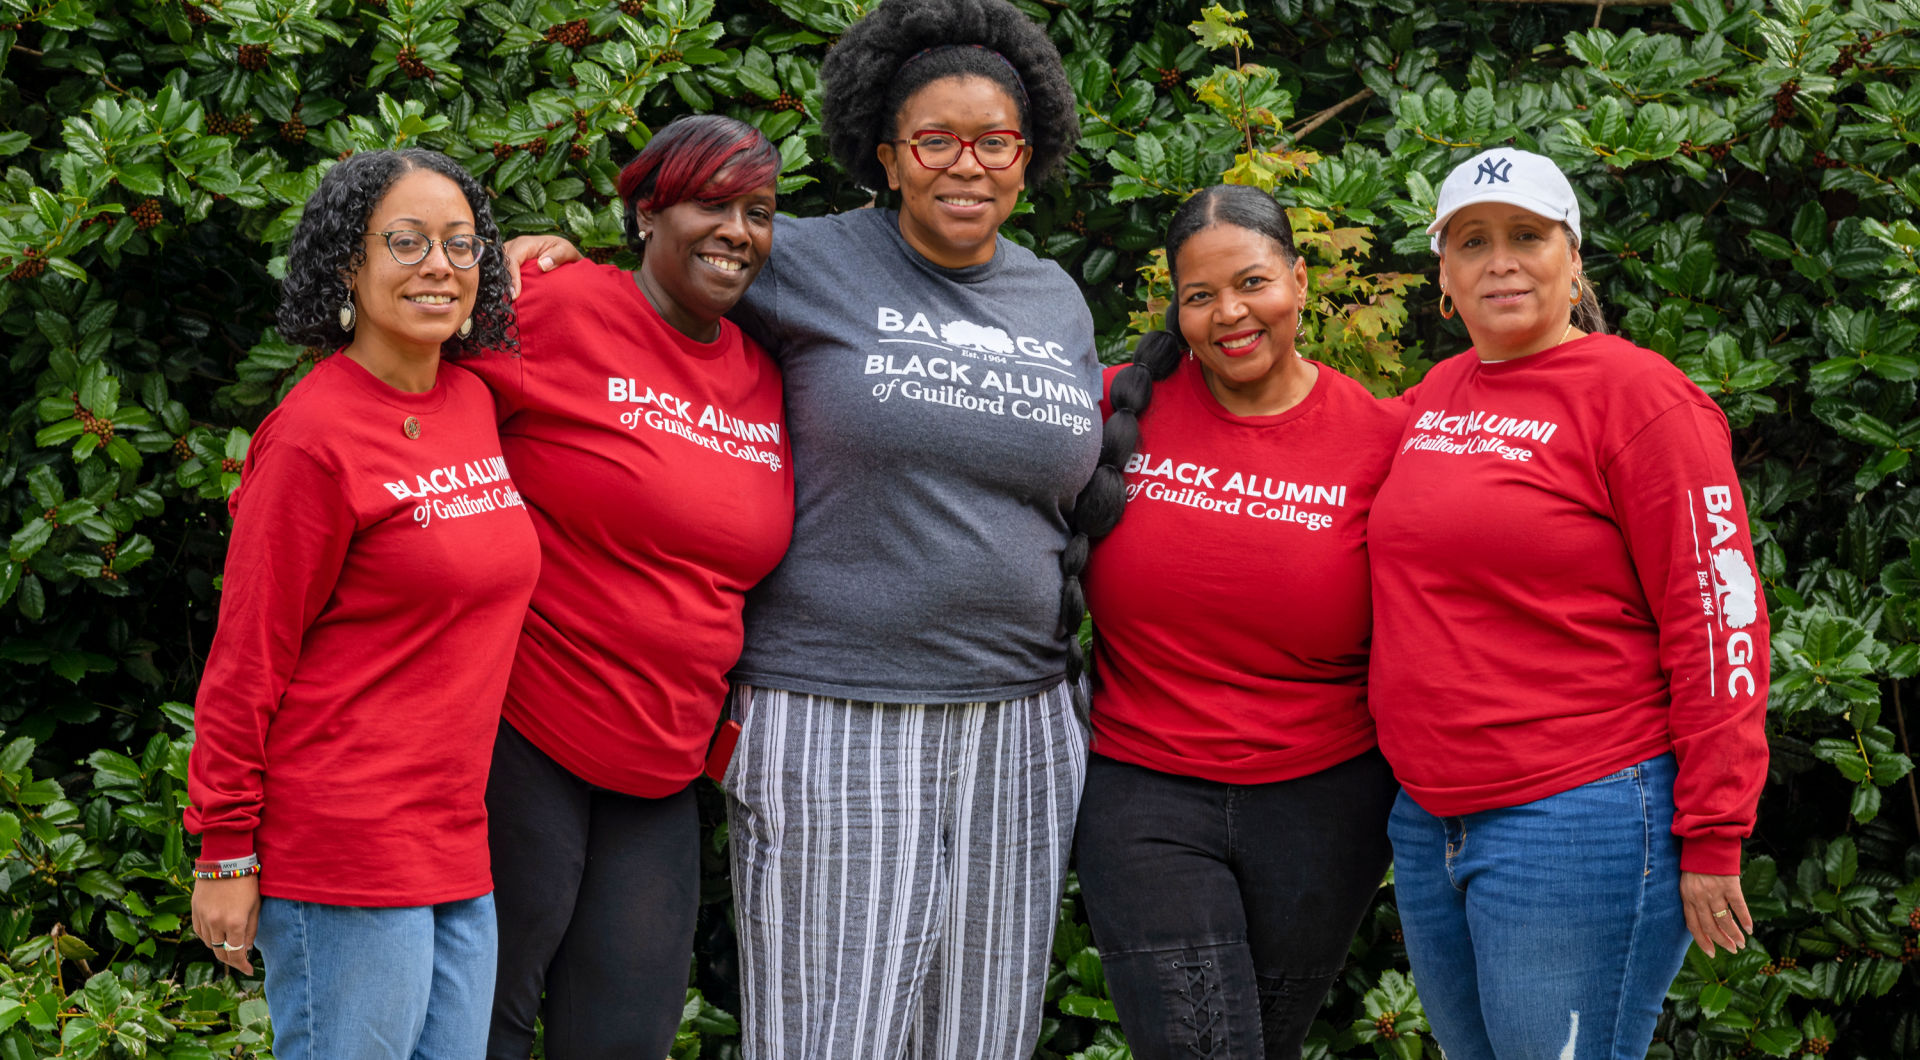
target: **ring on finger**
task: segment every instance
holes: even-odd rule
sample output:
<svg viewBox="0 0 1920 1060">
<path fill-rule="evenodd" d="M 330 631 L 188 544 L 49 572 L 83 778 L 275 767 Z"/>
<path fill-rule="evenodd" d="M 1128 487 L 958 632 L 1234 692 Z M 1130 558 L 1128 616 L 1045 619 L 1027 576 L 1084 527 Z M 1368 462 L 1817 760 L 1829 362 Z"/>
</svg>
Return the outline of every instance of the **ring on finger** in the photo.
<svg viewBox="0 0 1920 1060">
<path fill-rule="evenodd" d="M 223 951 L 234 952 L 246 950 L 247 947 L 240 945 L 235 945 L 228 942 L 224 941 L 217 944 Z"/>
<path fill-rule="evenodd" d="M 1718 919 L 1727 917 L 1731 915 L 1731 908 L 1725 908 L 1712 914 L 1713 918 Z"/>
</svg>

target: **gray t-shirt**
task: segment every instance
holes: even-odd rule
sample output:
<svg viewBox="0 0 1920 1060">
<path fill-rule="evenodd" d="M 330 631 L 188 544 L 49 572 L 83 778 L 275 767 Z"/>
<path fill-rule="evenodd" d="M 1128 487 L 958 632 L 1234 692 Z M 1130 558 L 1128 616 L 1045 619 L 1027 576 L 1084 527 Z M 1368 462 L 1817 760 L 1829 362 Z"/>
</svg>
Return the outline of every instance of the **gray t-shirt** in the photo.
<svg viewBox="0 0 1920 1060">
<path fill-rule="evenodd" d="M 797 512 L 791 548 L 782 563 L 748 596 L 744 652 L 732 676 L 747 684 L 874 702 L 987 702 L 1026 695 L 1057 684 L 1064 675 L 1065 640 L 1056 637 L 1067 514 L 1095 466 L 1099 449 L 1101 378 L 1090 313 L 1075 285 L 1058 266 L 1001 237 L 991 262 L 957 270 L 934 265 L 907 246 L 892 210 L 868 209 L 818 219 L 777 219 L 771 259 L 731 317 L 770 352 L 783 369 Z"/>
</svg>

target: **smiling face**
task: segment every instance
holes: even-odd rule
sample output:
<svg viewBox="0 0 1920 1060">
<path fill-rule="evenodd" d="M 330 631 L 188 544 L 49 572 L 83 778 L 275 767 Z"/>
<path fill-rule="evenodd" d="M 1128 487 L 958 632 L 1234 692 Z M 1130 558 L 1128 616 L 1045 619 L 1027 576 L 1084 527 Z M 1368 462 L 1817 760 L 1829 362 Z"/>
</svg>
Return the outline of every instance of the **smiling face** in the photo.
<svg viewBox="0 0 1920 1060">
<path fill-rule="evenodd" d="M 1298 402 L 1313 385 L 1313 367 L 1296 355 L 1294 343 L 1307 280 L 1305 260 L 1287 261 L 1281 246 L 1263 233 L 1228 223 L 1217 223 L 1192 235 L 1179 249 L 1175 261 L 1179 328 L 1204 370 L 1210 388 L 1223 407 L 1239 415 L 1274 414 Z"/>
<path fill-rule="evenodd" d="M 640 230 L 647 234 L 646 251 L 635 280 L 666 322 L 695 340 L 710 341 L 717 335 L 719 319 L 739 300 L 765 263 L 770 252 L 776 201 L 775 185 L 769 183 L 733 198 L 715 201 L 689 199 L 660 210 L 639 210 Z M 714 182 L 724 181 L 726 169 L 715 175 Z"/>
<path fill-rule="evenodd" d="M 1508 360 L 1538 352 L 1560 343 L 1568 333 L 1571 308 L 1570 296 L 1581 258 L 1560 224 L 1516 206 L 1490 202 L 1471 205 L 1456 212 L 1447 225 L 1440 263 L 1440 281 L 1443 292 L 1451 296 L 1479 356 L 1484 361 Z"/>
<path fill-rule="evenodd" d="M 907 143 L 881 143 L 875 148 L 892 189 L 901 193 L 900 231 L 911 247 L 935 264 L 955 269 L 992 260 L 998 228 L 1011 214 L 1024 187 L 1024 174 L 1032 153 L 1024 147 L 1013 165 L 996 171 L 984 168 L 971 149 L 964 150 L 952 167 L 940 171 L 920 165 Z M 943 130 L 970 141 L 989 131 L 1021 128 L 1017 104 L 1003 88 L 978 76 L 954 76 L 931 82 L 907 98 L 896 117 L 894 137 L 903 141 L 921 130 Z"/>
<path fill-rule="evenodd" d="M 398 355 L 411 359 L 437 357 L 440 347 L 473 312 L 480 277 L 479 268 L 457 269 L 448 260 L 445 249 L 436 242 L 424 260 L 412 266 L 397 264 L 381 236 L 365 235 L 365 258 L 350 279 L 357 316 L 351 347 L 366 358 L 383 360 Z M 462 189 L 447 177 L 423 168 L 400 175 L 368 216 L 367 233 L 411 229 L 436 241 L 475 233 L 474 216 Z"/>
</svg>

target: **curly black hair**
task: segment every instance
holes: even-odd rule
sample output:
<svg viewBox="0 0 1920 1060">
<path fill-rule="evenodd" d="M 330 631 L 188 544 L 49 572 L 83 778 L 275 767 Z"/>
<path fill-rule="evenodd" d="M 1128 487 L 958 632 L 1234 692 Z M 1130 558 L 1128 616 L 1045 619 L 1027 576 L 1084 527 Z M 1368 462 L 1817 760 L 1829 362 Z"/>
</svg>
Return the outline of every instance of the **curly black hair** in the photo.
<svg viewBox="0 0 1920 1060">
<path fill-rule="evenodd" d="M 1080 133 L 1074 96 L 1058 51 L 1040 26 L 1006 0 L 885 0 L 845 33 L 821 65 L 823 125 L 833 157 L 864 187 L 877 191 L 888 188 L 886 173 L 875 154 L 878 143 L 897 138 L 898 112 L 912 94 L 931 82 L 954 76 L 979 76 L 1003 87 L 1019 106 L 1022 131 L 1032 150 L 1026 177 L 1030 184 L 1043 184 L 1061 169 Z"/>
<path fill-rule="evenodd" d="M 361 238 L 378 203 L 401 175 L 423 169 L 444 175 L 460 187 L 473 213 L 476 233 L 489 243 L 479 263 L 479 282 L 470 335 L 451 337 L 442 349 L 447 356 L 514 347 L 509 275 L 485 188 L 465 168 L 439 152 L 415 148 L 358 152 L 330 168 L 307 203 L 292 238 L 276 322 L 282 338 L 330 352 L 350 342 L 350 333 L 340 327 L 337 314 L 349 295 L 348 279 L 364 263 L 370 241 Z"/>
</svg>

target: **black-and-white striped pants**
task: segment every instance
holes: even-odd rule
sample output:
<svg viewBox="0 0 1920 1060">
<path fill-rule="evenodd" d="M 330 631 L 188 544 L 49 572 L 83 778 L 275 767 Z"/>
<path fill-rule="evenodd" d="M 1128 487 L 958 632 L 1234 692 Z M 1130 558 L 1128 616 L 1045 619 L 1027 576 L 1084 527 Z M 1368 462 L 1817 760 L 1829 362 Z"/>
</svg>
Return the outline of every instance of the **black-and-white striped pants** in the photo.
<svg viewBox="0 0 1920 1060">
<path fill-rule="evenodd" d="M 765 688 L 736 687 L 733 710 L 744 727 L 727 775 L 733 879 L 743 992 L 742 1039 L 745 1060 L 1027 1060 L 1039 1036 L 1049 956 L 1086 763 L 1087 736 L 1064 685 L 1022 699 L 987 703 L 905 705 L 863 703 Z"/>
</svg>

